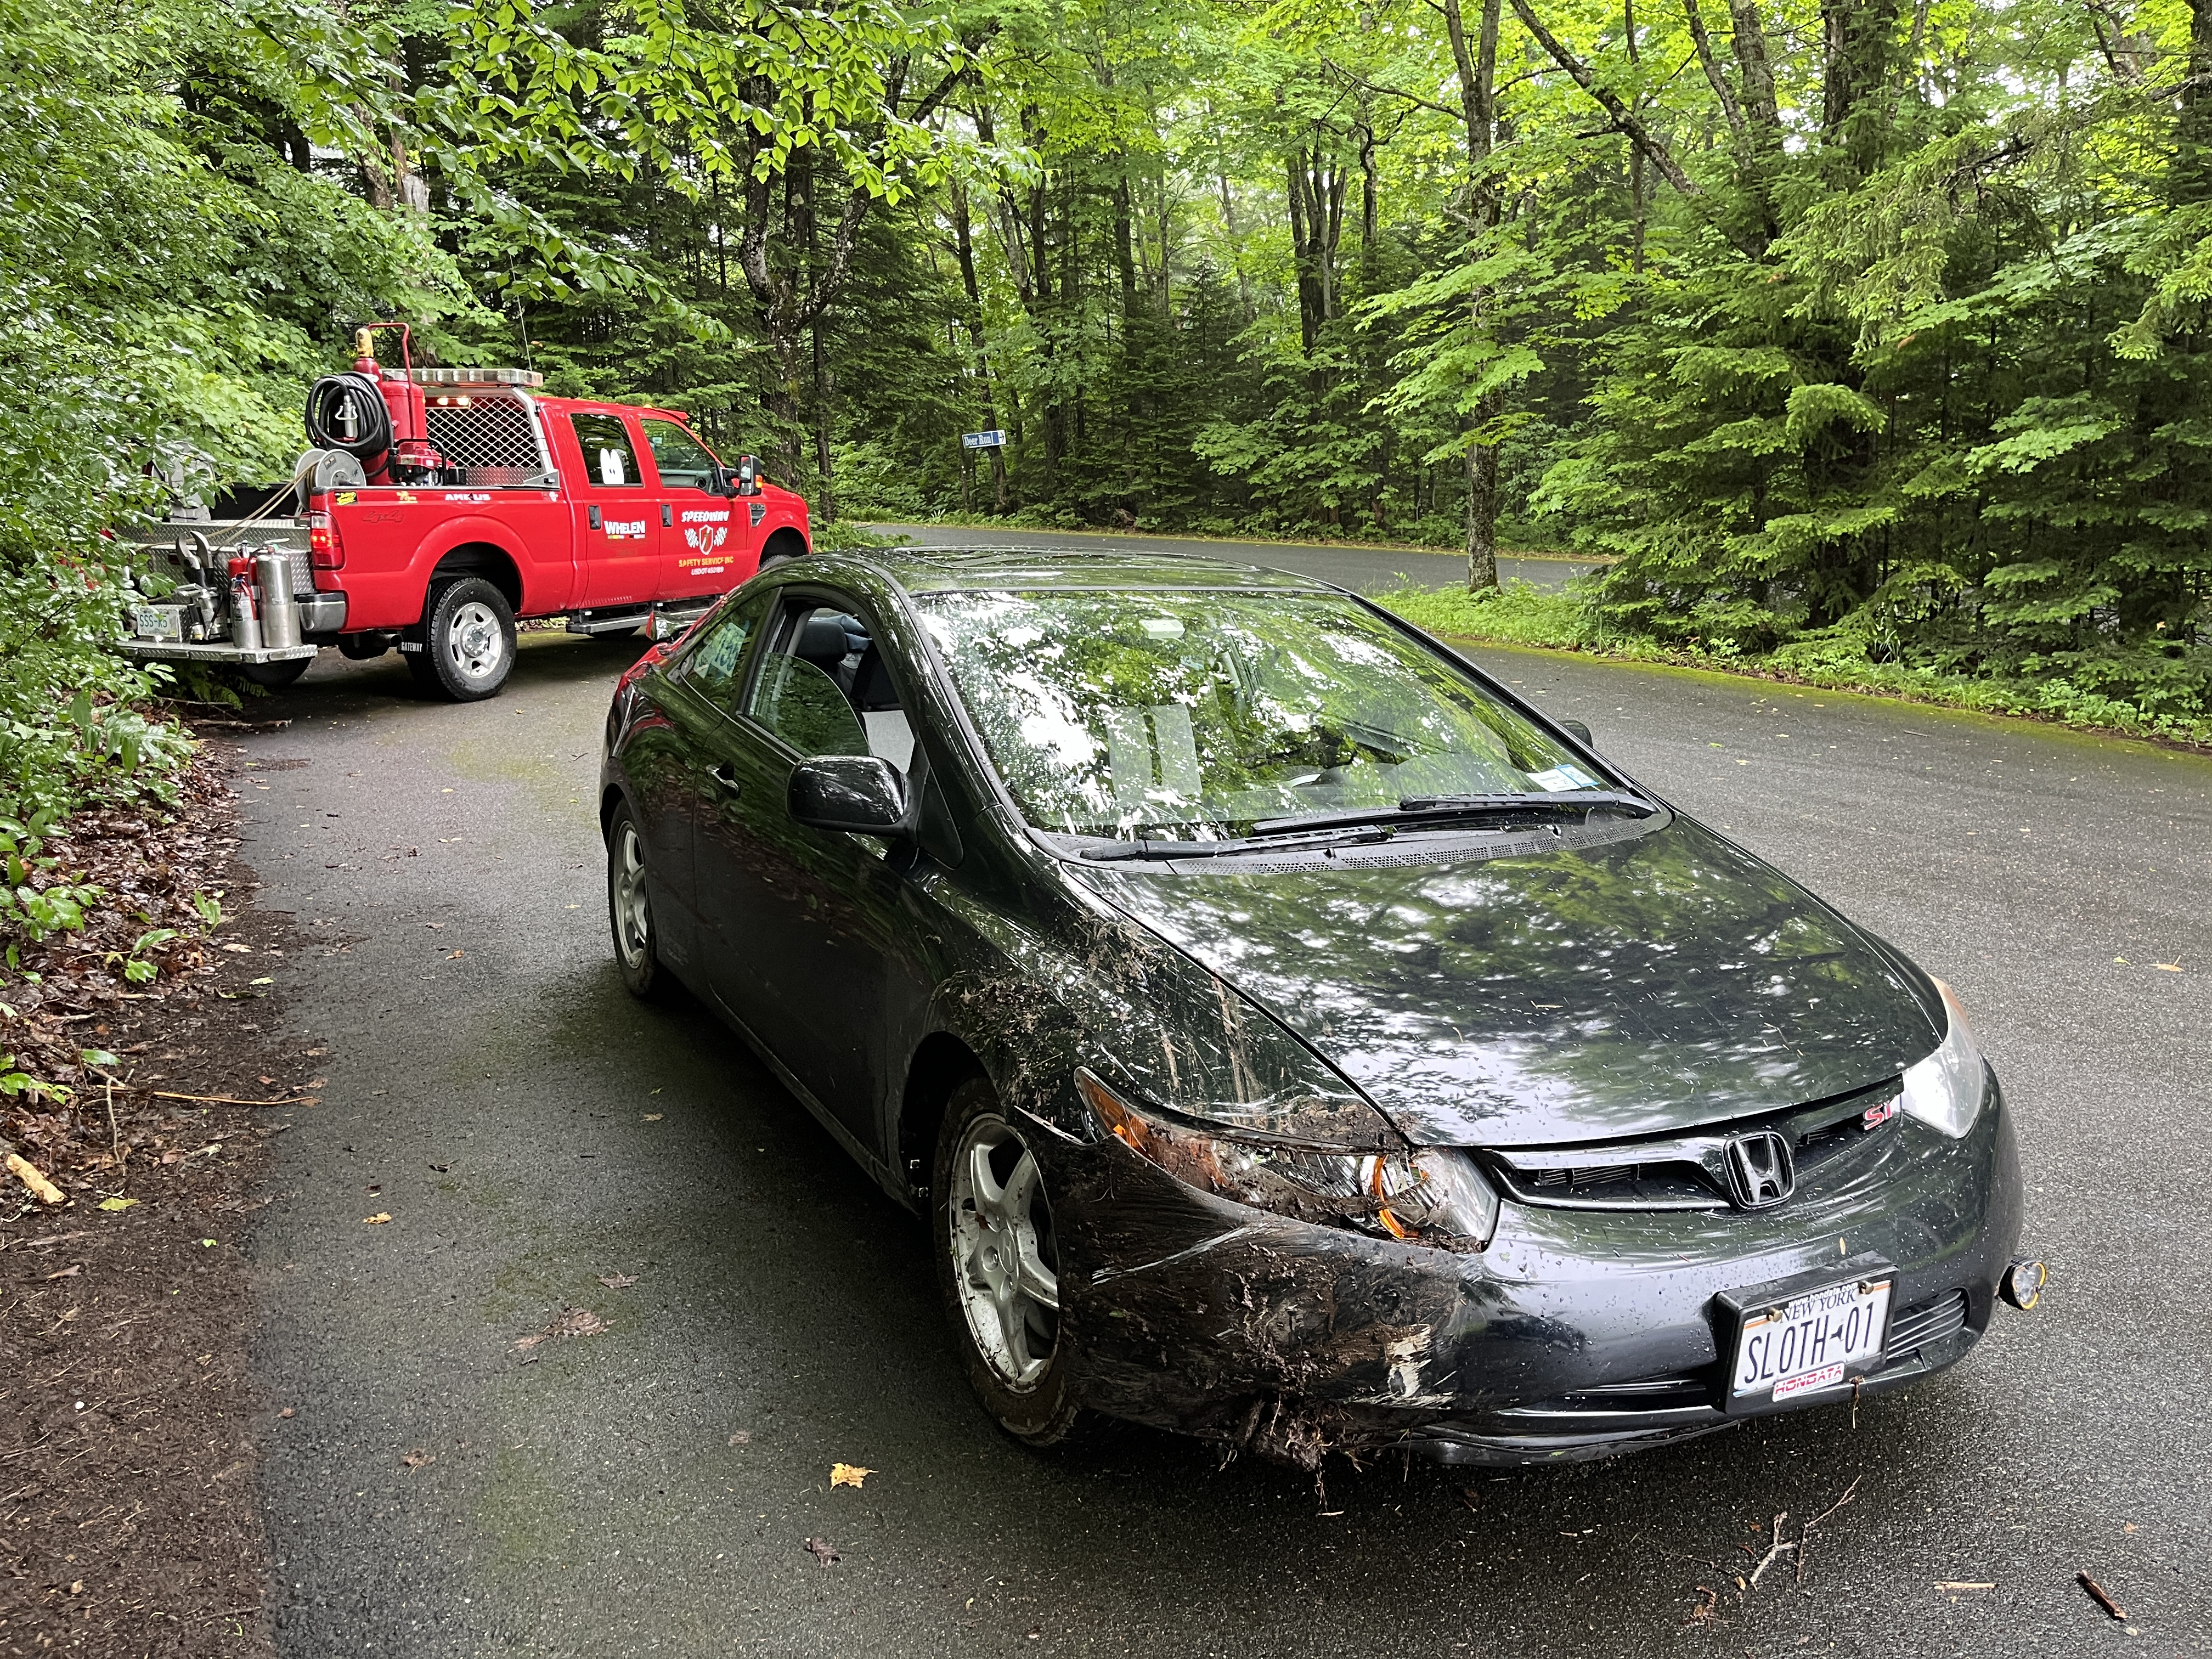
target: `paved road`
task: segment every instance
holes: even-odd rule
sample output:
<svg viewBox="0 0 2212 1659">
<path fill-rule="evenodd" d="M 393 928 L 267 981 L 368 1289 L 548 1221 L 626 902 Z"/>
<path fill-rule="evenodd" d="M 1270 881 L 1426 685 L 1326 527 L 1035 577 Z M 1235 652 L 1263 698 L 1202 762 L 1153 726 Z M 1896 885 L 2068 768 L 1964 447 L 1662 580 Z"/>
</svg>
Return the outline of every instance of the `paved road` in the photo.
<svg viewBox="0 0 2212 1659">
<path fill-rule="evenodd" d="M 2046 1310 L 2001 1320 L 1972 1362 L 1905 1397 L 1791 1418 L 1616 1464 L 1499 1476 L 1383 1466 L 1330 1475 L 1326 1514 L 1297 1476 L 1138 1431 L 1057 1459 L 1018 1450 L 972 1406 L 942 1334 L 921 1237 L 746 1054 L 696 1011 L 647 1012 L 626 1000 L 610 963 L 591 802 L 600 720 L 623 648 L 533 635 L 506 695 L 467 708 L 414 702 L 398 664 L 322 661 L 278 706 L 295 724 L 250 739 L 249 856 L 301 937 L 278 963 L 294 1041 L 328 1048 L 326 1099 L 277 1140 L 278 1172 L 254 1243 L 263 1316 L 253 1352 L 271 1392 L 262 1483 L 283 1589 L 276 1623 L 285 1654 L 1352 1656 L 2196 1655 L 2212 1651 L 2206 1312 L 2212 1304 L 2212 1022 L 2206 1021 L 2212 763 L 1929 710 L 1507 652 L 1480 653 L 1504 676 L 1589 724 L 1632 770 L 1803 878 L 1959 984 L 2015 1103 L 2031 1190 L 2029 1235 L 2056 1269 Z M 1816 1535 L 1802 1588 L 1786 1559 L 1745 1600 L 1736 1591 L 1782 1510 L 1796 1524 L 1851 1493 Z M 568 1305 L 589 1310 L 607 1332 L 517 1347 Z M 2133 1624 L 2108 1620 L 2073 1583 L 2086 1568 L 2116 1595 Z M 870 1468 L 864 1490 L 828 1486 L 836 1461 Z"/>
<path fill-rule="evenodd" d="M 1467 562 L 1462 555 L 1416 550 L 1192 538 L 1058 531 L 938 526 L 884 523 L 866 527 L 904 537 L 921 548 L 1000 547 L 1079 550 L 1121 549 L 1232 559 L 1316 576 L 1360 592 L 1377 592 L 1413 586 L 1434 589 L 1463 583 Z M 1589 562 L 1552 558 L 1504 557 L 1499 560 L 1500 574 L 1506 580 L 1524 580 L 1543 587 L 1559 587 L 1574 575 L 1595 567 Z"/>
</svg>

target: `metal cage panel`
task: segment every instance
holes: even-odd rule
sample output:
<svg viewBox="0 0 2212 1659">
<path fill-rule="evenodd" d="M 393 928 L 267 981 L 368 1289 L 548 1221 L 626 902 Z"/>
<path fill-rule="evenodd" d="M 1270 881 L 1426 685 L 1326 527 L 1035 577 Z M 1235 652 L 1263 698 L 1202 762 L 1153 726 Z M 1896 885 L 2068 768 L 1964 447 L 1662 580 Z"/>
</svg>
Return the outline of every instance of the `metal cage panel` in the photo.
<svg viewBox="0 0 2212 1659">
<path fill-rule="evenodd" d="M 537 422 L 530 404 L 521 397 L 478 392 L 428 400 L 425 412 L 428 439 L 440 453 L 450 481 L 480 485 L 536 484 L 544 481 L 553 469 L 541 446 Z"/>
</svg>

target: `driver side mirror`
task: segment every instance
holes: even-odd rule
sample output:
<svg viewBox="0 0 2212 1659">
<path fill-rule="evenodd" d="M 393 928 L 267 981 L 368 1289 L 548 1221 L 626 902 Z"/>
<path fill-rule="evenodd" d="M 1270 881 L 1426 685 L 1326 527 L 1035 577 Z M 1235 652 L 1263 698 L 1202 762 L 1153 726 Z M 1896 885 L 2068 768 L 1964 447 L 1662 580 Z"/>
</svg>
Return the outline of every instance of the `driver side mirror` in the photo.
<svg viewBox="0 0 2212 1659">
<path fill-rule="evenodd" d="M 807 827 L 827 831 L 896 836 L 908 833 L 908 799 L 905 778 L 886 761 L 875 756 L 832 755 L 804 761 L 792 773 L 787 795 L 787 811 L 794 821 Z"/>
<path fill-rule="evenodd" d="M 1580 720 L 1562 719 L 1556 721 L 1557 725 L 1587 748 L 1595 749 L 1595 744 L 1590 728 Z"/>
<path fill-rule="evenodd" d="M 712 470 L 708 488 L 712 492 L 726 497 L 738 498 L 756 496 L 761 494 L 757 459 L 750 454 L 739 457 L 735 467 L 717 465 Z"/>
</svg>

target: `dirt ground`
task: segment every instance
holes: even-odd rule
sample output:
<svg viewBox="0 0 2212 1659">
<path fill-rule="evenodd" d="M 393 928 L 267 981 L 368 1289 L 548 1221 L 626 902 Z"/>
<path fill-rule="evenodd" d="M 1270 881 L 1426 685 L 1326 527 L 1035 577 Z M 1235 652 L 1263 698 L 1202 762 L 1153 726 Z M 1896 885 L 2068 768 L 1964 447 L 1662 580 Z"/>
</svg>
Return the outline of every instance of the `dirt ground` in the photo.
<svg viewBox="0 0 2212 1659">
<path fill-rule="evenodd" d="M 250 1313 L 249 1265 L 240 1247 L 270 1139 L 313 1103 L 318 1050 L 278 1051 L 270 971 L 289 946 L 280 923 L 252 910 L 249 876 L 233 863 L 232 743 L 213 737 L 172 813 L 93 814 L 44 850 L 60 861 L 52 873 L 99 882 L 110 901 L 88 928 L 28 951 L 0 985 L 0 1066 L 67 1091 L 23 1089 L 0 1097 L 0 1135 L 64 1193 L 64 1204 L 44 1203 L 13 1173 L 0 1186 L 0 1655 L 230 1656 L 269 1654 L 268 1549 L 253 1501 L 255 1428 L 284 1408 L 258 1396 L 244 1358 Z M 122 973 L 134 943 L 153 927 L 173 929 L 149 981 Z M 210 929 L 194 899 L 220 893 L 225 919 Z"/>
</svg>

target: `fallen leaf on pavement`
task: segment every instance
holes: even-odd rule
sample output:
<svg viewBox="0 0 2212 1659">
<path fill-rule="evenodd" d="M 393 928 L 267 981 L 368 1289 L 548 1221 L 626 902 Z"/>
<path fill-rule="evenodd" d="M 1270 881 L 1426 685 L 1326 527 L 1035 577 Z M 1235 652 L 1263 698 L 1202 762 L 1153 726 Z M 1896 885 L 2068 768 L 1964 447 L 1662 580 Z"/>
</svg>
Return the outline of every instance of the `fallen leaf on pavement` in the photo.
<svg viewBox="0 0 2212 1659">
<path fill-rule="evenodd" d="M 665 1114 L 659 1113 L 642 1114 L 642 1121 L 648 1122 L 656 1122 L 663 1120 Z"/>
<path fill-rule="evenodd" d="M 805 1540 L 805 1547 L 817 1559 L 825 1569 L 841 1559 L 839 1553 L 828 1540 L 819 1538 L 811 1538 Z"/>
<path fill-rule="evenodd" d="M 592 1336 L 603 1334 L 607 1328 L 604 1322 L 588 1310 L 570 1306 L 564 1307 L 551 1322 L 539 1331 L 517 1339 L 514 1346 L 522 1349 L 532 1348 L 549 1337 Z"/>
<path fill-rule="evenodd" d="M 1937 1581 L 1934 1586 L 1940 1591 L 1953 1592 L 1991 1590 L 1996 1587 L 1993 1582 Z"/>
<path fill-rule="evenodd" d="M 750 1431 L 740 1430 L 732 1432 L 729 1437 L 727 1443 L 732 1446 L 749 1444 L 751 1437 Z"/>
<path fill-rule="evenodd" d="M 842 1462 L 833 1464 L 830 1482 L 832 1487 L 842 1486 L 861 1488 L 866 1475 L 877 1472 L 869 1468 Z"/>
<path fill-rule="evenodd" d="M 2179 963 L 2153 963 L 2154 968 L 2166 971 L 2181 972 L 2182 969 Z"/>
<path fill-rule="evenodd" d="M 126 1197 L 114 1196 L 102 1200 L 98 1207 L 104 1211 L 119 1212 L 136 1206 L 140 1200 Z"/>
<path fill-rule="evenodd" d="M 428 1166 L 433 1171 L 441 1173 L 450 1172 L 453 1166 L 449 1164 L 432 1164 Z"/>
<path fill-rule="evenodd" d="M 436 1461 L 436 1455 L 416 1448 L 404 1455 L 401 1460 L 403 1465 L 411 1470 L 428 1466 Z"/>
<path fill-rule="evenodd" d="M 637 1276 L 625 1274 L 617 1272 L 598 1277 L 597 1282 L 610 1289 L 622 1289 L 629 1287 L 639 1282 Z"/>
<path fill-rule="evenodd" d="M 363 1224 L 385 1224 L 390 1223 L 393 1218 L 387 1212 L 381 1212 L 363 1218 Z"/>
<path fill-rule="evenodd" d="M 49 1281 L 79 1275 L 82 1271 L 82 1263 L 74 1265 L 44 1276 Z"/>
<path fill-rule="evenodd" d="M 295 1415 L 295 1408 L 287 1407 L 278 1413 L 279 1419 L 289 1419 Z"/>
</svg>

